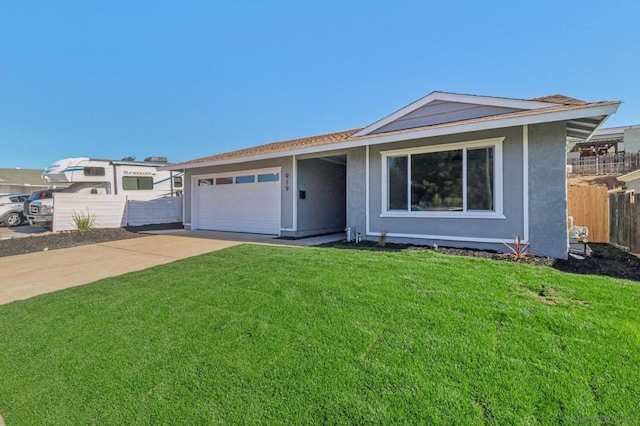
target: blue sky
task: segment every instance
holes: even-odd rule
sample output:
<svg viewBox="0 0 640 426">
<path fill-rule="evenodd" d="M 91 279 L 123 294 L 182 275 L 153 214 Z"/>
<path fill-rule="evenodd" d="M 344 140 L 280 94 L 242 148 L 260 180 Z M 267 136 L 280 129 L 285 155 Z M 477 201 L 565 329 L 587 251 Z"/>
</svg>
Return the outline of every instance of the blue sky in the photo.
<svg viewBox="0 0 640 426">
<path fill-rule="evenodd" d="M 254 145 L 365 126 L 435 90 L 523 98 L 559 93 L 585 100 L 624 100 L 618 112 L 606 123 L 606 127 L 640 123 L 640 2 L 634 1 L 419 1 L 337 1 L 307 2 L 281 1 L 63 1 L 0 0 L 0 167 L 42 168 L 61 158 L 82 156 L 117 159 L 127 156 L 166 156 L 173 163 Z"/>
</svg>

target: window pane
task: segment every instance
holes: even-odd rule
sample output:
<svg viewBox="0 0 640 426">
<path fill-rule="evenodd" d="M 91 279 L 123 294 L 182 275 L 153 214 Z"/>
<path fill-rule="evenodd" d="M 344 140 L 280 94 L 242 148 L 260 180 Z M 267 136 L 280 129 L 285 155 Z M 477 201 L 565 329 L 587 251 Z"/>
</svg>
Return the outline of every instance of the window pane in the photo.
<svg viewBox="0 0 640 426">
<path fill-rule="evenodd" d="M 123 177 L 122 180 L 122 185 L 124 190 L 136 190 L 137 188 L 137 178 L 133 177 Z"/>
<path fill-rule="evenodd" d="M 216 185 L 220 185 L 233 184 L 233 178 L 231 177 L 223 177 L 219 178 L 216 178 L 215 181 Z"/>
<path fill-rule="evenodd" d="M 462 149 L 450 151 L 411 155 L 411 211 L 460 211 L 463 207 L 463 190 Z"/>
<path fill-rule="evenodd" d="M 137 178 L 138 182 L 138 189 L 143 190 L 152 190 L 154 186 L 153 183 L 153 178 L 151 177 L 139 177 Z"/>
<path fill-rule="evenodd" d="M 481 210 L 490 211 L 494 210 L 494 148 L 483 148 L 480 149 L 467 150 L 467 210 Z"/>
<path fill-rule="evenodd" d="M 279 173 L 271 173 L 269 174 L 262 174 L 258 175 L 258 182 L 270 182 L 279 181 Z"/>
<path fill-rule="evenodd" d="M 213 184 L 213 180 L 212 178 L 209 178 L 205 179 L 199 179 L 198 182 L 198 186 L 212 186 Z"/>
<path fill-rule="evenodd" d="M 249 175 L 245 176 L 238 176 L 235 178 L 236 182 L 236 184 L 249 183 L 254 183 L 255 179 L 255 176 L 253 175 Z"/>
<path fill-rule="evenodd" d="M 105 176 L 105 168 L 103 167 L 84 167 L 83 170 L 83 174 L 86 176 Z"/>
<path fill-rule="evenodd" d="M 153 190 L 153 177 L 123 177 L 122 182 L 123 190 Z"/>
<path fill-rule="evenodd" d="M 388 157 L 388 210 L 407 210 L 408 206 L 407 194 L 408 184 L 408 159 L 405 155 L 404 157 Z"/>
</svg>

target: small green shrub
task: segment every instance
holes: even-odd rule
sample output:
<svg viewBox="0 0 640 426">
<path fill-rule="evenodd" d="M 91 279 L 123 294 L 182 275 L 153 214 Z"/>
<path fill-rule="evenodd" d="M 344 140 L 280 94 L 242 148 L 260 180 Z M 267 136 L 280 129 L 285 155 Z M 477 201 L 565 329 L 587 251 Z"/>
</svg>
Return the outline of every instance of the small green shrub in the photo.
<svg viewBox="0 0 640 426">
<path fill-rule="evenodd" d="M 95 229 L 95 225 L 96 215 L 90 214 L 87 209 L 87 213 L 79 213 L 73 212 L 72 215 L 76 228 L 80 232 L 86 232 Z"/>
</svg>

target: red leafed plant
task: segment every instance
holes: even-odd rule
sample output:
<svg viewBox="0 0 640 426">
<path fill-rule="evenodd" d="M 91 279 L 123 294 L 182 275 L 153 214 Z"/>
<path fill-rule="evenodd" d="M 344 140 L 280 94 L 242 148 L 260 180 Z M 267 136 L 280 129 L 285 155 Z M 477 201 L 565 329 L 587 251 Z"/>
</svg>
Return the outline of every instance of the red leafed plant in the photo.
<svg viewBox="0 0 640 426">
<path fill-rule="evenodd" d="M 514 235 L 514 241 L 513 245 L 510 245 L 505 242 L 504 245 L 509 248 L 513 256 L 513 260 L 517 262 L 523 259 L 527 254 L 527 250 L 529 246 L 529 243 L 523 243 L 519 235 Z"/>
</svg>

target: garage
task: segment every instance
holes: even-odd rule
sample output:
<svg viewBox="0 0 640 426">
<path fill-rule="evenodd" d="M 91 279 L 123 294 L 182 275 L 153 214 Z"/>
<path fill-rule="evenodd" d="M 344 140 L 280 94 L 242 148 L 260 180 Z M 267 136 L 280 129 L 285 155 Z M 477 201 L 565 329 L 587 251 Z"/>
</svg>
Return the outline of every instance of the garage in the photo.
<svg viewBox="0 0 640 426">
<path fill-rule="evenodd" d="M 273 168 L 207 175 L 193 176 L 193 206 L 194 218 L 193 229 L 226 231 L 280 235 L 281 199 L 280 168 Z"/>
</svg>

